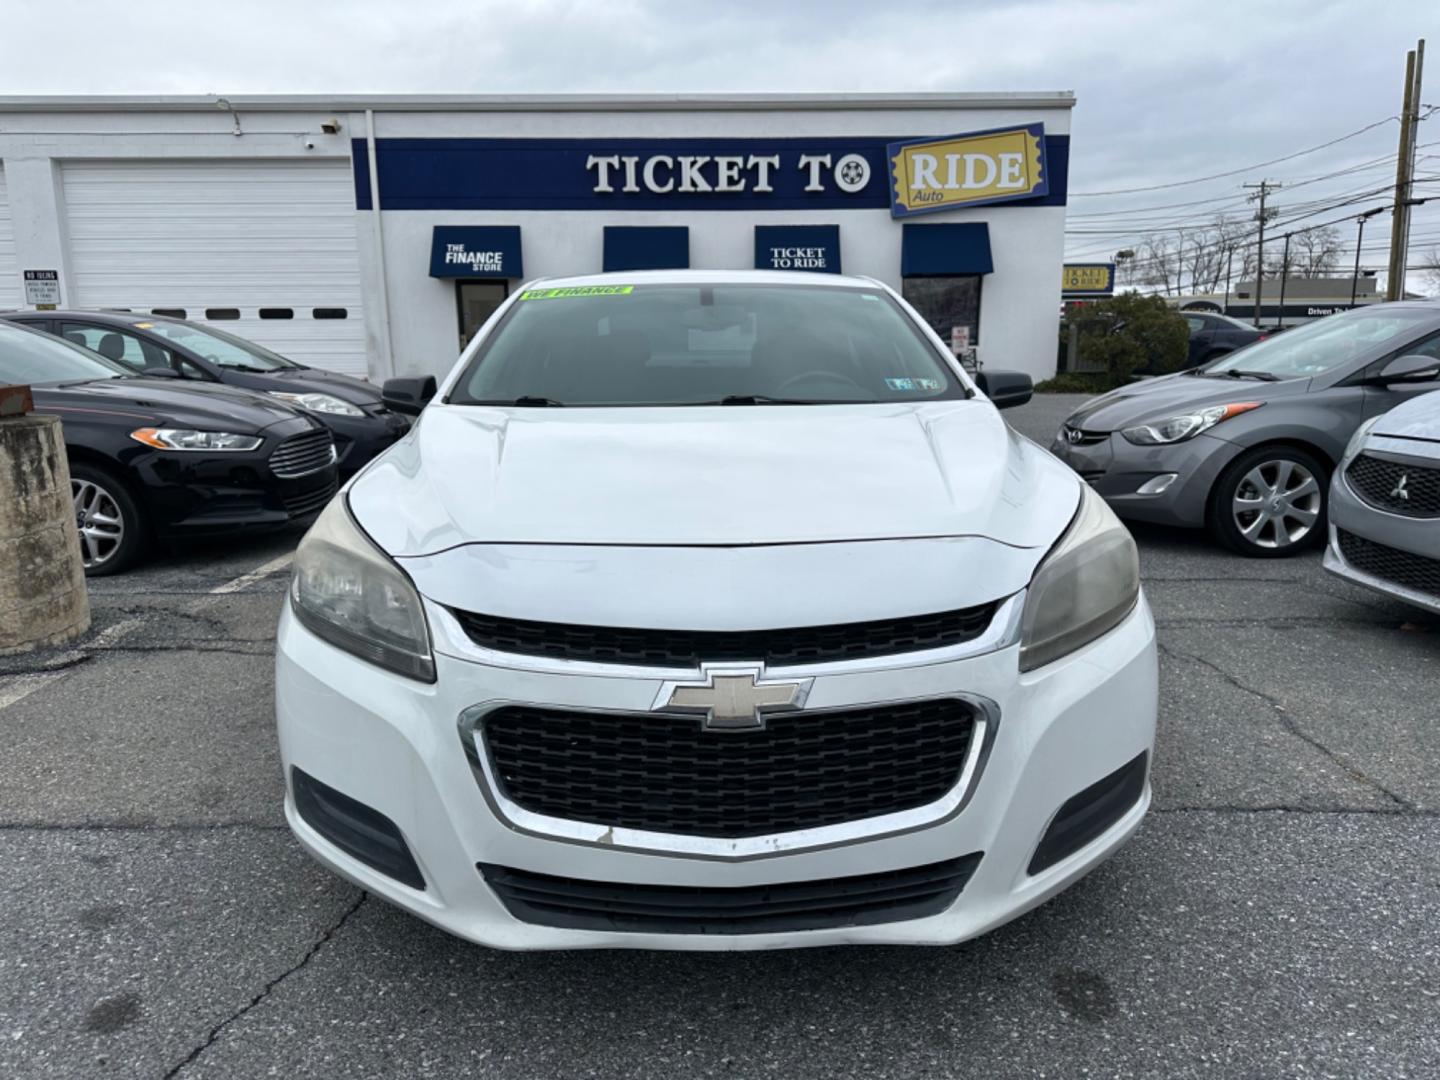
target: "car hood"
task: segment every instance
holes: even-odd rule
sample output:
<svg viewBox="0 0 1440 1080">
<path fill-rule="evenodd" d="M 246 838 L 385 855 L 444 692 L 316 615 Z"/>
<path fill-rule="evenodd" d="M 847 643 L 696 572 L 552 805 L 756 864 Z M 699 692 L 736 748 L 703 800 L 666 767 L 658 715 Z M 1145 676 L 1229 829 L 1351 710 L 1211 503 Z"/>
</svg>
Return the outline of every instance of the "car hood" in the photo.
<svg viewBox="0 0 1440 1080">
<path fill-rule="evenodd" d="M 1433 392 L 1408 400 L 1381 416 L 1372 430 L 1372 434 L 1410 439 L 1440 441 L 1440 392 Z"/>
<path fill-rule="evenodd" d="M 1094 432 L 1111 432 L 1139 423 L 1152 421 L 1206 406 L 1249 401 L 1264 401 L 1306 393 L 1310 386 L 1309 378 L 1290 379 L 1278 382 L 1185 375 L 1170 375 L 1133 383 L 1088 401 L 1065 421 L 1068 426 Z"/>
<path fill-rule="evenodd" d="M 1011 431 L 989 403 L 976 400 L 904 405 L 570 409 L 503 409 L 473 406 L 431 406 L 408 435 L 362 473 L 348 492 L 352 514 L 381 547 L 394 556 L 422 556 L 466 544 L 503 543 L 723 546 L 812 543 L 927 537 L 979 536 L 1022 548 L 1048 548 L 1071 520 L 1080 495 L 1078 481 L 1062 464 Z"/>
<path fill-rule="evenodd" d="M 292 369 L 280 369 L 261 375 L 246 375 L 264 388 L 298 393 L 305 392 L 326 393 L 356 405 L 372 406 L 380 402 L 381 396 L 377 388 L 364 380 L 346 375 L 313 368 L 296 368 Z"/>
<path fill-rule="evenodd" d="M 72 383 L 33 386 L 37 408 L 62 407 L 83 408 L 93 414 L 106 412 L 155 425 L 166 425 L 253 435 L 275 424 L 296 419 L 301 413 L 281 401 L 269 399 L 246 390 L 216 384 L 190 383 L 167 379 L 123 378 Z"/>
</svg>

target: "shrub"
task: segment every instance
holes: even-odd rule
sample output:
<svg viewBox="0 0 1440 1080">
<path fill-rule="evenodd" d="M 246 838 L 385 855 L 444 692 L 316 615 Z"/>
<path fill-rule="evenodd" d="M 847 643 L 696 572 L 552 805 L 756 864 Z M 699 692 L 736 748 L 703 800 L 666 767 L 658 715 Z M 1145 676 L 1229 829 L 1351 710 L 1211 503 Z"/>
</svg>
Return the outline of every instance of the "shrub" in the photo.
<svg viewBox="0 0 1440 1080">
<path fill-rule="evenodd" d="M 1188 328 L 1185 320 L 1160 297 L 1128 292 L 1094 304 L 1085 305 L 1070 316 L 1079 328 L 1079 353 L 1088 365 L 1103 367 L 1107 388 L 1122 385 L 1142 370 L 1147 374 L 1163 374 L 1179 370 L 1188 354 Z"/>
</svg>

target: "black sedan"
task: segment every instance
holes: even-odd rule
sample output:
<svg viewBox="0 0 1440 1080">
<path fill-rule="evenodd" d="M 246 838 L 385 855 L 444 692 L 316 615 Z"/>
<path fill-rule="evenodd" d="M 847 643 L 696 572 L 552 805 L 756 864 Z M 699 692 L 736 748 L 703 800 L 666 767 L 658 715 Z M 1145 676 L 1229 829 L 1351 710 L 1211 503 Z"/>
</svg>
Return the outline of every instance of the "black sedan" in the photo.
<svg viewBox="0 0 1440 1080">
<path fill-rule="evenodd" d="M 1188 356 L 1184 368 L 1191 368 L 1204 364 L 1268 336 L 1266 332 L 1240 320 L 1219 313 L 1187 311 L 1179 313 L 1185 318 L 1189 332 Z"/>
<path fill-rule="evenodd" d="M 36 411 L 61 416 L 70 469 L 75 516 L 87 575 L 116 573 L 139 558 L 151 541 L 276 528 L 313 518 L 338 490 L 335 448 L 328 428 L 283 402 L 229 387 L 141 377 L 82 348 L 35 331 L 0 322 L 0 384 L 31 384 Z"/>
<path fill-rule="evenodd" d="M 411 421 L 383 406 L 378 390 L 364 380 L 301 365 L 259 345 L 213 327 L 157 315 L 72 310 L 10 313 L 2 317 L 64 338 L 149 377 L 176 377 L 199 383 L 220 383 L 271 394 L 314 416 L 333 431 L 342 479 L 352 474 L 407 432 Z"/>
</svg>

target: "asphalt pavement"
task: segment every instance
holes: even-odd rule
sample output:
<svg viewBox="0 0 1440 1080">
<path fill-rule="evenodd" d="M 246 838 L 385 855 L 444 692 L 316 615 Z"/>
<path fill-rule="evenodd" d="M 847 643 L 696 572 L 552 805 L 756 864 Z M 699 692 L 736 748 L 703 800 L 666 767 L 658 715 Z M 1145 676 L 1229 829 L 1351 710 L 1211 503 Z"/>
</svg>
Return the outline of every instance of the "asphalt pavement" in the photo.
<svg viewBox="0 0 1440 1080">
<path fill-rule="evenodd" d="M 1440 622 L 1323 575 L 1317 553 L 1282 561 L 1247 561 L 1215 549 L 1201 533 L 1137 529 L 1145 586 L 1159 625 L 1162 672 L 1154 809 L 1132 844 L 1067 893 L 988 936 L 951 949 L 851 948 L 751 954 L 501 953 L 463 943 L 337 880 L 308 860 L 284 829 L 271 697 L 273 631 L 296 534 L 170 553 L 132 574 L 91 583 L 95 628 L 77 647 L 0 660 L 0 1077 L 36 1077 L 942 1077 L 1431 1077 L 1440 1075 Z M 1079 398 L 1050 396 L 1008 415 L 1019 430 L 1044 442 Z"/>
</svg>

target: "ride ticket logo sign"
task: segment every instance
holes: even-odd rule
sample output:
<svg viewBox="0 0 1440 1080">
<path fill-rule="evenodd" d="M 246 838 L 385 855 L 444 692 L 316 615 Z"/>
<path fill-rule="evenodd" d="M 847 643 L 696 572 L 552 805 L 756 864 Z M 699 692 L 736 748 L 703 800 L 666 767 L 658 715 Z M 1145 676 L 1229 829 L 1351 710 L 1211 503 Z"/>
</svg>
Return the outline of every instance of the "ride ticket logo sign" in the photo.
<svg viewBox="0 0 1440 1080">
<path fill-rule="evenodd" d="M 891 214 L 895 217 L 1047 196 L 1049 192 L 1043 123 L 886 145 L 891 169 Z"/>
</svg>

